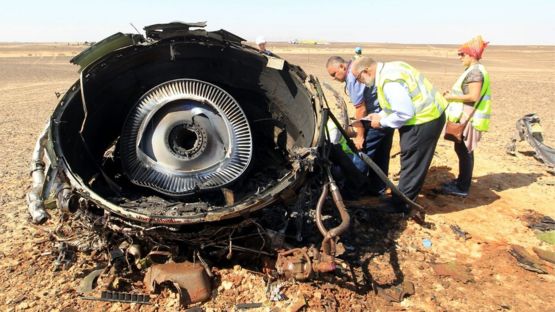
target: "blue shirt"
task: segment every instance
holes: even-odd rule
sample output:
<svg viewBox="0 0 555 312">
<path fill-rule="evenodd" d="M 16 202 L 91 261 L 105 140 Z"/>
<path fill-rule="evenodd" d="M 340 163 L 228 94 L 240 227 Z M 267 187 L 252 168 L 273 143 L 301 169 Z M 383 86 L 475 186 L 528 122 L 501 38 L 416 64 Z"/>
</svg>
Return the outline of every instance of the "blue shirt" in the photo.
<svg viewBox="0 0 555 312">
<path fill-rule="evenodd" d="M 346 85 L 346 89 L 352 103 L 356 108 L 363 100 L 365 104 L 368 114 L 373 113 L 377 113 L 381 111 L 378 100 L 377 95 L 377 90 L 375 86 L 371 89 L 364 84 L 357 81 L 356 78 L 352 72 L 350 67 L 351 63 L 349 63 L 347 71 L 348 73 L 345 81 Z"/>
</svg>

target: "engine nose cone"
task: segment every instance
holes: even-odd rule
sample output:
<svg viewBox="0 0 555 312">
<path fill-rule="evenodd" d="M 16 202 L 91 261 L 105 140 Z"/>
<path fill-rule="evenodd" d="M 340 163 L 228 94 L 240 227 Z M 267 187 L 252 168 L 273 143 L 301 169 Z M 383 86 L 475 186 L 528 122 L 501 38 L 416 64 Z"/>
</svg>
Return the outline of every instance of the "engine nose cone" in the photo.
<svg viewBox="0 0 555 312">
<path fill-rule="evenodd" d="M 207 82 L 190 79 L 179 79 L 160 84 L 143 95 L 129 114 L 124 125 L 121 140 L 123 167 L 132 182 L 138 185 L 151 188 L 168 195 L 179 196 L 190 194 L 196 190 L 219 188 L 237 179 L 247 168 L 252 157 L 252 135 L 246 116 L 236 100 L 221 88 Z"/>
<path fill-rule="evenodd" d="M 175 126 L 170 132 L 167 139 L 167 143 L 170 149 L 176 157 L 188 160 L 196 158 L 203 153 L 207 145 L 207 135 L 205 130 L 195 124 L 185 123 Z"/>
</svg>

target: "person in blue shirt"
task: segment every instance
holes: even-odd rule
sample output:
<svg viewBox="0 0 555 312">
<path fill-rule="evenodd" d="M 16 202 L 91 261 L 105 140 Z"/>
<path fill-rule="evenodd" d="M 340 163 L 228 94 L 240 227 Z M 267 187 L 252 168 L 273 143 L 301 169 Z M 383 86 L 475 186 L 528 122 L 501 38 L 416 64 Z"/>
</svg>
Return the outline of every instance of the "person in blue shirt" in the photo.
<svg viewBox="0 0 555 312">
<path fill-rule="evenodd" d="M 273 56 L 273 53 L 269 50 L 266 49 L 267 42 L 265 38 L 262 36 L 258 36 L 255 42 L 258 48 L 259 52 L 266 55 Z"/>
<path fill-rule="evenodd" d="M 352 126 L 356 134 L 353 140 L 357 148 L 369 156 L 382 170 L 387 176 L 389 169 L 389 161 L 393 135 L 393 129 L 389 128 L 374 129 L 361 119 L 372 113 L 379 113 L 381 110 L 377 97 L 377 90 L 374 86 L 371 90 L 364 84 L 360 83 L 353 74 L 350 67 L 351 63 L 339 56 L 331 56 L 325 65 L 329 75 L 335 80 L 345 83 L 345 89 L 349 96 L 351 101 L 355 108 L 355 121 Z M 365 163 L 361 160 L 357 158 L 354 165 L 363 172 L 368 174 L 371 182 L 370 194 L 374 195 L 381 195 L 385 192 L 386 186 L 384 182 L 371 170 L 369 170 Z"/>
<path fill-rule="evenodd" d="M 360 47 L 356 47 L 354 50 L 355 53 L 352 59 L 353 60 L 355 60 L 361 57 L 362 55 L 362 48 Z"/>
</svg>

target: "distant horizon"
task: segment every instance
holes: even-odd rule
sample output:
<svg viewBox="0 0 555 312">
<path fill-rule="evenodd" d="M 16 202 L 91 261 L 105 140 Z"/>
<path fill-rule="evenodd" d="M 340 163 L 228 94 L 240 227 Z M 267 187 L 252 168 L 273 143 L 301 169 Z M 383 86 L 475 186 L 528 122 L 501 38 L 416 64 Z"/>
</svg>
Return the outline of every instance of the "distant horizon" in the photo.
<svg viewBox="0 0 555 312">
<path fill-rule="evenodd" d="M 450 46 L 457 46 L 461 43 L 414 43 L 392 42 L 365 42 L 343 41 L 324 41 L 321 43 L 314 44 L 306 43 L 301 43 L 293 44 L 288 41 L 267 41 L 267 43 L 271 45 L 272 43 L 296 45 L 315 46 L 320 46 L 330 44 L 346 44 L 379 45 L 383 44 L 398 45 L 427 45 Z M 95 43 L 101 41 L 102 39 L 96 41 L 0 41 L 0 44 L 68 44 L 83 45 L 86 43 Z M 530 46 L 551 47 L 555 47 L 555 44 L 533 44 L 535 43 L 527 44 L 496 44 L 490 43 L 488 47 L 499 47 L 522 46 Z M 242 43 L 256 44 L 254 41 L 247 40 Z"/>
<path fill-rule="evenodd" d="M 263 2 L 249 0 L 192 2 L 176 0 L 162 0 L 155 2 L 145 0 L 91 1 L 56 0 L 51 1 L 28 0 L 5 2 L 0 11 L 0 42 L 31 43 L 66 42 L 97 42 L 117 32 L 136 33 L 134 27 L 142 31 L 144 26 L 175 21 L 193 22 L 207 21 L 207 31 L 224 29 L 252 42 L 261 34 L 270 42 L 287 42 L 295 38 L 328 42 L 404 44 L 461 44 L 480 34 L 493 45 L 512 46 L 555 46 L 555 0 L 529 0 L 525 2 L 493 0 L 467 0 L 463 1 L 435 0 L 406 1 L 400 0 L 376 1 L 343 0 L 339 3 L 311 0 L 299 1 L 293 0 L 267 1 Z"/>
</svg>

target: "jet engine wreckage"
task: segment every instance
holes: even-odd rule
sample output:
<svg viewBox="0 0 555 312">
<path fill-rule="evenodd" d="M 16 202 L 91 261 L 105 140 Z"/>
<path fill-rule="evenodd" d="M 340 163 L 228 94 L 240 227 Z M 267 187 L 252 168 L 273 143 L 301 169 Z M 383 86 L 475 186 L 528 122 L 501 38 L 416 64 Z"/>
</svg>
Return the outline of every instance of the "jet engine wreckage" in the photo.
<svg viewBox="0 0 555 312">
<path fill-rule="evenodd" d="M 207 268 L 210 261 L 228 261 L 235 257 L 254 256 L 277 259 L 271 271 L 287 278 L 307 280 L 321 273 L 333 273 L 336 269 L 338 239 L 349 228 L 350 216 L 332 170 L 335 165 L 341 167 L 345 164 L 332 156 L 334 148 L 328 138 L 326 125 L 330 119 L 346 137 L 347 113 L 337 119 L 332 113 L 317 78 L 308 75 L 300 68 L 276 56 L 267 56 L 242 43 L 243 39 L 224 30 L 206 32 L 204 23 L 169 23 L 145 27 L 146 36 L 119 33 L 100 41 L 72 59 L 72 63 L 80 66 L 80 79 L 64 94 L 36 143 L 32 159 L 32 187 L 26 198 L 32 222 L 39 224 L 49 219 L 44 203 L 53 195 L 65 221 L 79 220 L 80 227 L 97 234 L 75 244 L 79 250 L 111 250 L 109 260 L 114 266 L 121 257 L 134 260 L 135 269 L 156 268 L 156 272 L 148 271 L 144 282 L 151 287 L 166 280 L 157 280 L 156 276 L 170 276 L 176 265 L 166 271 L 153 259 L 162 252 L 171 261 L 196 260 Z M 304 232 L 318 229 L 323 237 L 319 248 L 303 239 Z M 392 191 L 402 195 L 370 159 L 360 152 L 360 156 L 388 185 Z M 422 207 L 406 198 L 417 220 L 423 221 Z M 335 208 L 333 220 L 322 218 L 324 206 Z M 194 279 L 204 281 L 202 270 L 196 270 Z M 206 281 L 195 290 L 205 295 Z M 176 277 L 172 282 L 191 293 Z"/>
</svg>

